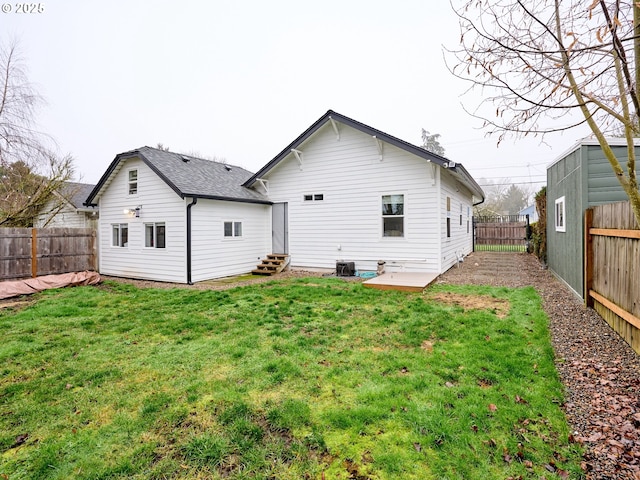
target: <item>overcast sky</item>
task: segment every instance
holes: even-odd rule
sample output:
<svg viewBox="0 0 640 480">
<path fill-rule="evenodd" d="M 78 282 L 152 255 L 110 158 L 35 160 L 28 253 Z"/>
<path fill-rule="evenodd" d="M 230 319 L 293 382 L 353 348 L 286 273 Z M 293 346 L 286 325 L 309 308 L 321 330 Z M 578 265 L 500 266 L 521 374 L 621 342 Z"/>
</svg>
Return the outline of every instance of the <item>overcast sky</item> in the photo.
<svg viewBox="0 0 640 480">
<path fill-rule="evenodd" d="M 465 113 L 460 103 L 475 106 L 473 97 L 461 97 L 468 85 L 452 77 L 444 63 L 442 46 L 457 47 L 459 28 L 448 1 L 402 0 L 326 0 L 308 3 L 299 0 L 125 1 L 58 0 L 41 2 L 43 13 L 16 13 L 17 3 L 4 3 L 0 15 L 0 39 L 4 44 L 17 38 L 29 77 L 48 102 L 38 116 L 39 128 L 55 137 L 62 152 L 74 155 L 78 179 L 95 184 L 118 152 L 161 143 L 177 152 L 220 158 L 256 172 L 329 109 L 415 144 L 421 144 L 421 128 L 440 134 L 447 158 L 462 163 L 477 180 L 509 178 L 518 183 L 544 180 L 547 166 L 587 132 L 575 131 L 546 139 L 550 145 L 540 145 L 540 140 L 508 140 L 496 148 L 496 138 L 486 138 L 477 121 Z"/>
</svg>

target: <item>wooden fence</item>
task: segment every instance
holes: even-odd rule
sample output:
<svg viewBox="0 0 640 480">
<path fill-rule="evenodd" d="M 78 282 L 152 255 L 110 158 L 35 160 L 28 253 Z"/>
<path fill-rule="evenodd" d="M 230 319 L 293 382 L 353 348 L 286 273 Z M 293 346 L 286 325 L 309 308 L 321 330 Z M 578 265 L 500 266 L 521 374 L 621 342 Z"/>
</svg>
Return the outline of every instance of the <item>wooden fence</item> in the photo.
<svg viewBox="0 0 640 480">
<path fill-rule="evenodd" d="M 505 215 L 501 216 L 473 216 L 473 245 L 474 251 L 525 251 L 529 243 L 530 237 L 529 215 Z"/>
<path fill-rule="evenodd" d="M 95 230 L 90 228 L 0 228 L 0 280 L 18 279 L 45 275 L 97 269 L 96 238 Z"/>
<path fill-rule="evenodd" d="M 629 343 L 636 352 L 640 353 L 640 231 L 628 201 L 594 207 L 585 211 L 585 289 L 584 296 L 586 304 L 592 307 L 606 320 L 609 325 Z"/>
</svg>

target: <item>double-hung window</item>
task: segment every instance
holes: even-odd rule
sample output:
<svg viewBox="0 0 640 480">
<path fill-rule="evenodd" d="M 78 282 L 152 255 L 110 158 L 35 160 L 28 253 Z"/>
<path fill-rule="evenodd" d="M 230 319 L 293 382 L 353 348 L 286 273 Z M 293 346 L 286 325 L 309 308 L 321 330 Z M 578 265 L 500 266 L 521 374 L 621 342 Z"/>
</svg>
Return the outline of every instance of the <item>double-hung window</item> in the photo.
<svg viewBox="0 0 640 480">
<path fill-rule="evenodd" d="M 166 248 L 166 227 L 164 222 L 160 223 L 145 223 L 145 247 L 150 248 Z"/>
<path fill-rule="evenodd" d="M 138 171 L 137 169 L 133 169 L 128 171 L 128 191 L 129 195 L 136 195 L 138 192 Z"/>
<path fill-rule="evenodd" d="M 394 195 L 382 195 L 382 213 L 383 237 L 404 237 L 405 233 L 404 226 L 404 195 L 400 194 Z"/>
<path fill-rule="evenodd" d="M 117 247 L 128 247 L 128 224 L 124 223 L 122 224 L 112 224 L 112 246 Z"/>
</svg>

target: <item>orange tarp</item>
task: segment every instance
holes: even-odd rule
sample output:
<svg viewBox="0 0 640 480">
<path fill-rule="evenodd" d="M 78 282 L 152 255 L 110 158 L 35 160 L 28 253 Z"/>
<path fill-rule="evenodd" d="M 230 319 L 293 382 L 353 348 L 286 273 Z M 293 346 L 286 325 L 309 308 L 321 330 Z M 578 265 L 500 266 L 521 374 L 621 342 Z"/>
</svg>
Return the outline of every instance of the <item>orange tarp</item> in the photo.
<svg viewBox="0 0 640 480">
<path fill-rule="evenodd" d="M 50 275 L 21 280 L 0 282 L 0 299 L 4 299 L 22 295 L 32 294 L 38 292 L 48 289 L 59 288 L 70 286 L 93 285 L 100 283 L 100 276 L 97 272 L 89 271 L 75 272 L 57 275 Z"/>
</svg>

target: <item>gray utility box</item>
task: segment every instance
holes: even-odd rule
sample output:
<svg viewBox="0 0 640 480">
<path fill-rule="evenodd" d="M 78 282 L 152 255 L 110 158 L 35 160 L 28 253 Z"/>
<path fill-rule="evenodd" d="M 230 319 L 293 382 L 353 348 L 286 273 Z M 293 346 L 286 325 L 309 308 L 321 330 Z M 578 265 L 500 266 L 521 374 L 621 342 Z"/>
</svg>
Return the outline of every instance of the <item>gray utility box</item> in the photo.
<svg viewBox="0 0 640 480">
<path fill-rule="evenodd" d="M 336 262 L 336 276 L 355 276 L 355 262 Z"/>
</svg>

